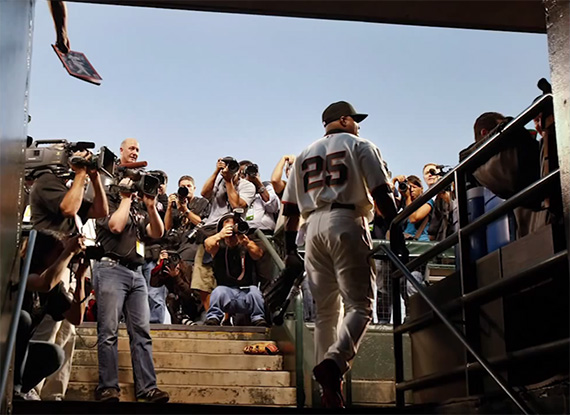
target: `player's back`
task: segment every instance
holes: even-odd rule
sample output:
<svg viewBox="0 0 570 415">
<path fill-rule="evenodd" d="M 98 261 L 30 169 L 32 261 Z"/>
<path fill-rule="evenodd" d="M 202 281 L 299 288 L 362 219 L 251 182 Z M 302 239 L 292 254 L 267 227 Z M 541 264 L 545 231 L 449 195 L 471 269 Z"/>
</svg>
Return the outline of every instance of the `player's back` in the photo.
<svg viewBox="0 0 570 415">
<path fill-rule="evenodd" d="M 358 213 L 364 216 L 369 216 L 372 208 L 372 201 L 369 191 L 379 185 L 386 183 L 386 175 L 380 153 L 377 147 L 369 141 L 345 132 L 341 132 L 327 135 L 315 142 L 302 152 L 295 162 L 294 171 L 294 179 L 288 183 L 283 200 L 287 202 L 297 203 L 302 216 L 306 217 L 313 211 L 324 206 L 336 203 L 347 205 L 354 205 Z"/>
</svg>

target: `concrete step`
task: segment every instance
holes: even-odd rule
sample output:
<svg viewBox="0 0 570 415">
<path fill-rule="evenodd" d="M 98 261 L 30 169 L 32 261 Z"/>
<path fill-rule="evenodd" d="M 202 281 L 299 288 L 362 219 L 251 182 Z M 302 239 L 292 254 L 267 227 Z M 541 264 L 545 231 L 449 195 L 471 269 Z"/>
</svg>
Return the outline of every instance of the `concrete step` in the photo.
<svg viewBox="0 0 570 415">
<path fill-rule="evenodd" d="M 266 342 L 262 340 L 238 340 L 216 339 L 200 339 L 194 338 L 190 339 L 178 338 L 167 338 L 155 337 L 153 340 L 153 352 L 193 353 L 222 354 L 233 354 L 244 355 L 243 350 L 245 346 L 254 344 L 258 342 Z M 81 336 L 76 339 L 76 349 L 88 350 L 91 349 L 96 349 L 97 340 L 96 336 Z M 118 340 L 118 351 L 129 351 L 129 341 L 128 337 L 120 337 Z"/>
<path fill-rule="evenodd" d="M 395 382 L 386 380 L 352 380 L 352 398 L 353 404 L 360 404 L 387 405 L 395 403 Z"/>
<path fill-rule="evenodd" d="M 269 335 L 269 329 L 265 328 L 251 327 L 226 327 L 171 325 L 157 325 L 151 324 L 151 335 L 153 339 L 157 338 L 202 339 L 241 340 L 258 340 L 260 341 L 267 340 Z M 91 336 L 95 337 L 97 334 L 96 323 L 87 322 L 77 328 L 77 333 L 81 336 Z M 127 331 L 124 324 L 120 324 L 119 329 L 119 337 L 128 337 Z"/>
<path fill-rule="evenodd" d="M 243 355 L 238 357 L 234 355 L 204 354 L 196 353 L 191 354 L 187 353 L 153 352 L 153 357 L 155 368 L 198 369 L 220 370 L 218 369 L 239 370 L 255 370 L 259 369 L 268 370 L 282 370 L 283 366 L 283 357 L 278 355 L 277 356 L 257 355 Z M 76 350 L 74 357 L 73 364 L 80 366 L 98 366 L 96 349 L 88 350 Z M 131 368 L 131 363 L 130 352 L 126 351 L 119 351 L 119 357 L 118 361 L 119 367 Z"/>
<path fill-rule="evenodd" d="M 241 370 L 194 370 L 166 369 L 158 368 L 155 370 L 159 387 L 163 385 L 222 386 L 232 386 L 236 385 L 245 386 L 258 386 L 289 387 L 292 385 L 291 378 L 291 373 L 286 371 L 275 371 L 255 370 L 249 371 Z M 78 366 L 74 364 L 70 378 L 70 382 L 97 383 L 98 379 L 98 368 L 94 366 Z M 133 378 L 132 369 L 128 368 L 119 368 L 119 382 L 126 384 L 133 383 Z"/>
<path fill-rule="evenodd" d="M 179 403 L 234 405 L 252 405 L 256 406 L 267 405 L 292 406 L 296 404 L 295 387 L 258 387 L 238 386 L 234 387 L 220 386 L 195 386 L 159 385 L 160 389 L 167 391 L 170 395 L 170 402 Z M 94 393 L 97 382 L 70 382 L 67 389 L 66 400 L 76 400 L 81 401 L 94 400 Z M 121 401 L 135 401 L 133 384 L 120 384 L 121 392 Z M 162 407 L 164 413 L 168 413 L 168 406 Z"/>
</svg>

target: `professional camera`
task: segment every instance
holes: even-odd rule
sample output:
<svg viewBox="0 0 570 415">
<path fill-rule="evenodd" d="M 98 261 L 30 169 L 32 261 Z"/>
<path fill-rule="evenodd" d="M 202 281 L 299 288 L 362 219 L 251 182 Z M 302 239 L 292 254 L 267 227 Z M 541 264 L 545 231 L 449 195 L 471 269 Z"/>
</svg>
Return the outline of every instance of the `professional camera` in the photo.
<svg viewBox="0 0 570 415">
<path fill-rule="evenodd" d="M 117 181 L 117 187 L 120 192 L 144 194 L 150 196 L 155 196 L 158 194 L 158 190 L 161 184 L 161 177 L 163 180 L 163 176 L 157 172 L 145 172 L 140 169 L 133 169 L 120 166 L 116 169 L 118 170 Z M 120 186 L 118 184 L 123 178 L 130 178 L 133 182 L 132 186 L 128 187 Z"/>
<path fill-rule="evenodd" d="M 429 173 L 432 175 L 444 176 L 451 170 L 450 166 L 444 165 L 437 165 L 435 169 L 433 168 L 429 170 Z"/>
<path fill-rule="evenodd" d="M 221 159 L 226 165 L 229 172 L 233 174 L 237 173 L 239 169 L 239 163 L 233 158 L 234 157 L 228 156 Z"/>
<path fill-rule="evenodd" d="M 196 225 L 193 230 L 189 232 L 187 236 L 189 243 L 195 243 L 196 241 L 198 232 L 204 227 L 204 222 L 200 222 L 200 223 Z"/>
<path fill-rule="evenodd" d="M 188 188 L 183 186 L 182 186 L 180 187 L 179 187 L 176 194 L 180 202 L 184 202 L 188 196 L 189 192 Z M 175 209 L 177 206 L 176 201 L 173 201 L 171 204 L 172 209 Z"/>
<path fill-rule="evenodd" d="M 164 271 L 168 266 L 171 270 L 175 268 L 181 260 L 180 256 L 176 251 L 168 250 L 167 252 L 168 256 L 167 258 L 163 260 L 163 264 L 162 267 Z"/>
<path fill-rule="evenodd" d="M 244 170 L 244 174 L 247 176 L 254 176 L 258 174 L 259 173 L 259 169 L 257 164 L 249 164 Z"/>
<path fill-rule="evenodd" d="M 240 208 L 237 208 L 233 210 L 234 216 L 234 223 L 233 230 L 234 234 L 247 234 L 249 231 L 249 224 L 244 220 L 242 218 L 244 211 L 244 210 Z"/>
<path fill-rule="evenodd" d="M 407 192 L 409 187 L 408 182 L 409 181 L 405 180 L 401 182 L 398 182 L 398 189 L 400 193 L 404 193 Z"/>
<path fill-rule="evenodd" d="M 72 156 L 74 152 L 92 149 L 96 146 L 93 142 L 69 142 L 64 139 L 56 139 L 52 140 L 39 140 L 33 141 L 27 146 L 25 157 L 25 171 L 26 179 L 34 179 L 38 177 L 42 174 L 49 171 L 59 177 L 71 177 L 71 173 L 70 164 L 84 166 L 90 169 L 96 169 L 111 177 L 114 173 L 116 157 L 114 153 L 104 146 L 100 148 L 100 151 L 89 159 L 77 156 Z"/>
</svg>

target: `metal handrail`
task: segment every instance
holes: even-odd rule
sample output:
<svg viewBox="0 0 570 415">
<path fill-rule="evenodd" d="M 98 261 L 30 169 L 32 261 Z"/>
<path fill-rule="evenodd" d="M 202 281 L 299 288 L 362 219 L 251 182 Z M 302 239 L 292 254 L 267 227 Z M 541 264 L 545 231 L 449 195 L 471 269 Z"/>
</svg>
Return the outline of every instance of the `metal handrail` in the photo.
<svg viewBox="0 0 570 415">
<path fill-rule="evenodd" d="M 564 262 L 568 254 L 568 250 L 564 250 L 541 262 L 523 270 L 519 273 L 507 278 L 500 279 L 495 282 L 476 290 L 463 295 L 445 304 L 440 307 L 441 311 L 447 314 L 453 313 L 460 309 L 464 305 L 473 303 L 481 305 L 489 302 L 501 296 L 509 289 L 515 288 L 520 289 L 549 278 L 553 277 L 543 272 Z M 433 311 L 429 311 L 416 318 L 394 329 L 394 333 L 400 333 L 416 331 L 424 327 L 432 321 L 437 318 Z"/>
<path fill-rule="evenodd" d="M 301 290 L 299 290 L 289 305 L 289 310 L 292 306 L 295 323 L 294 335 L 295 351 L 296 400 L 297 407 L 300 408 L 304 407 L 305 403 L 304 376 L 303 366 L 304 362 L 303 339 L 304 320 L 303 317 L 303 300 Z M 279 270 L 280 272 L 285 268 L 285 264 L 274 248 L 270 240 L 261 230 L 257 229 L 254 234 L 260 239 Z M 291 340 L 292 335 L 285 329 Z"/>
<path fill-rule="evenodd" d="M 464 295 L 474 291 L 466 277 L 469 253 L 465 242 L 468 235 L 477 229 L 493 221 L 550 185 L 559 175 L 558 171 L 552 173 L 518 193 L 500 206 L 485 214 L 470 224 L 466 224 L 465 174 L 473 171 L 496 153 L 506 138 L 529 122 L 547 106 L 552 106 L 553 94 L 545 94 L 499 131 L 477 148 L 464 160 L 408 206 L 391 222 L 390 229 L 392 237 L 400 232 L 400 226 L 406 218 L 454 182 L 456 195 L 458 200 L 459 230 L 417 258 L 408 262 L 407 266 L 412 269 L 424 264 L 435 255 L 459 243 L 459 269 L 462 285 L 462 294 Z M 376 250 L 383 250 L 396 266 L 399 272 L 403 274 L 406 280 L 411 283 L 433 311 L 456 337 L 461 341 L 465 348 L 479 363 L 514 403 L 525 414 L 530 412 L 524 403 L 489 365 L 485 359 L 477 354 L 466 338 L 447 318 L 436 304 L 431 301 L 420 284 L 413 277 L 409 270 L 387 246 L 381 245 Z M 402 331 L 399 327 L 401 323 L 400 307 L 394 307 L 394 335 L 395 373 L 396 383 L 401 385 L 403 378 Z M 401 406 L 404 402 L 403 391 L 396 388 L 396 405 Z M 399 284 L 394 283 L 392 289 L 393 301 L 399 300 Z M 467 317 L 464 310 L 464 317 L 472 322 L 473 316 Z"/>
<path fill-rule="evenodd" d="M 37 230 L 32 230 L 29 236 L 24 263 L 20 275 L 20 280 L 18 286 L 18 292 L 10 326 L 9 333 L 7 340 L 7 348 L 6 357 L 7 361 L 2 365 L 0 381 L 0 402 L 4 402 L 4 396 L 8 378 L 8 374 L 10 366 L 10 362 L 15 345 L 18 326 L 19 325 L 20 315 L 27 283 L 30 267 L 37 234 Z"/>
<path fill-rule="evenodd" d="M 506 383 L 498 373 L 490 366 L 488 361 L 476 352 L 474 348 L 470 345 L 465 337 L 441 311 L 437 305 L 432 301 L 426 293 L 424 287 L 413 277 L 411 273 L 390 248 L 382 245 L 382 248 L 388 257 L 405 276 L 407 280 L 411 283 L 423 299 L 434 311 L 444 324 L 463 345 L 487 372 L 499 386 L 516 405 L 524 415 L 532 413 L 526 405 L 514 392 Z M 394 307 L 395 310 L 400 307 Z"/>
</svg>

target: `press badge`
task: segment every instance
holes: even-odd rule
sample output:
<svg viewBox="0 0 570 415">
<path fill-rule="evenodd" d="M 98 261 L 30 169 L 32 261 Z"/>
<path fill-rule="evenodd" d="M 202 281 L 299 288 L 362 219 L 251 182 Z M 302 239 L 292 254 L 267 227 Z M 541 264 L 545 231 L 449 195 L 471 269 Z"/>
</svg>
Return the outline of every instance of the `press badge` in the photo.
<svg viewBox="0 0 570 415">
<path fill-rule="evenodd" d="M 145 243 L 137 239 L 136 244 L 136 253 L 140 256 L 144 258 L 145 254 Z"/>
<path fill-rule="evenodd" d="M 253 207 L 250 207 L 247 212 L 245 220 L 248 221 L 252 221 L 254 218 L 254 211 Z"/>
</svg>

